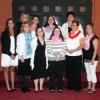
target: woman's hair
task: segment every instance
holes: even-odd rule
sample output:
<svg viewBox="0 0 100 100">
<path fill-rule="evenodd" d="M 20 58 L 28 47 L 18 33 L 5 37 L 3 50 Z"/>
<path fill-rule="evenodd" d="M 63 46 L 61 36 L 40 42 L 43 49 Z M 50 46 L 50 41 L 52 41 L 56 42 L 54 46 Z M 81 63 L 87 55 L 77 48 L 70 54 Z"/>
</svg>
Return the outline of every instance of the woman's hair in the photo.
<svg viewBox="0 0 100 100">
<path fill-rule="evenodd" d="M 29 24 L 30 27 L 30 23 L 29 22 L 25 22 L 23 23 L 22 23 L 21 27 L 20 32 L 24 32 L 24 26 L 25 24 Z"/>
<path fill-rule="evenodd" d="M 8 25 L 9 21 L 12 21 L 13 23 L 13 19 L 12 18 L 8 18 L 6 21 L 4 32 L 4 33 L 9 34 L 10 32 L 9 26 Z M 15 33 L 15 28 L 14 31 Z"/>
<path fill-rule="evenodd" d="M 86 26 L 89 25 L 92 29 L 93 33 L 94 31 L 94 26 L 92 22 L 88 22 L 86 25 Z"/>
<path fill-rule="evenodd" d="M 80 22 L 77 20 L 73 20 L 72 24 L 75 23 L 76 23 L 77 26 L 79 26 Z"/>
<path fill-rule="evenodd" d="M 32 18 L 33 21 L 34 17 L 37 17 L 39 19 L 41 18 L 37 15 L 33 15 Z M 37 27 L 40 27 L 40 23 L 39 24 L 38 22 Z"/>
<path fill-rule="evenodd" d="M 50 36 L 49 40 L 51 40 L 54 34 L 55 29 L 59 28 L 58 29 L 60 30 L 60 37 L 64 42 L 64 37 L 63 36 L 60 28 L 58 27 L 55 27 L 53 30 L 51 35 Z"/>
<path fill-rule="evenodd" d="M 86 26 L 88 25 L 92 27 L 93 29 L 94 26 L 92 22 L 88 22 Z"/>
<path fill-rule="evenodd" d="M 69 15 L 73 15 L 71 16 L 75 17 L 75 13 L 73 12 L 69 12 L 66 14 L 66 18 L 68 18 Z"/>
<path fill-rule="evenodd" d="M 45 27 L 49 26 L 48 21 L 50 17 L 52 17 L 54 21 L 53 25 L 56 27 L 57 25 L 55 21 L 55 20 L 54 16 L 48 16 L 46 20 L 46 22 L 44 26 Z"/>
</svg>

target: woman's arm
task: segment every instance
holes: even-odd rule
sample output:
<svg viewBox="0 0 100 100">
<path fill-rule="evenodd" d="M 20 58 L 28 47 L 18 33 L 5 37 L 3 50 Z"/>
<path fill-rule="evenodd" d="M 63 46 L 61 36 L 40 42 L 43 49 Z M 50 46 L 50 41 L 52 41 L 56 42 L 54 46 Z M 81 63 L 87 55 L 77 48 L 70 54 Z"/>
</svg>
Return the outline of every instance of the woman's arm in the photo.
<svg viewBox="0 0 100 100">
<path fill-rule="evenodd" d="M 84 46 L 84 38 L 82 38 L 78 41 L 80 41 L 80 44 L 77 48 L 69 50 L 67 50 L 71 53 L 81 50 Z"/>
<path fill-rule="evenodd" d="M 93 54 L 91 61 L 91 64 L 94 64 L 94 61 L 97 54 L 98 48 L 98 39 L 95 39 L 93 42 L 94 51 Z"/>
</svg>

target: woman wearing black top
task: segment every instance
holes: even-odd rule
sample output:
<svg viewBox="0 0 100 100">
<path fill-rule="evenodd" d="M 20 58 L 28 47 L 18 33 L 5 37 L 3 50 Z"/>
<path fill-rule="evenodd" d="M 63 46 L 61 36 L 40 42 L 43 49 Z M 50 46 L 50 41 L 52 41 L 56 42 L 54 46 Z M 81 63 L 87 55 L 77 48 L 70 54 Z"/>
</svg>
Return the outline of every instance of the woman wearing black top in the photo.
<svg viewBox="0 0 100 100">
<path fill-rule="evenodd" d="M 14 83 L 14 78 L 15 72 L 14 71 L 15 67 L 13 67 L 18 65 L 18 58 L 17 60 L 18 57 L 16 55 L 16 49 L 15 51 L 16 47 L 16 38 L 15 34 L 14 27 L 13 19 L 11 18 L 9 18 L 6 23 L 6 25 L 5 29 L 2 34 L 1 37 L 2 52 L 1 59 L 1 65 L 3 68 L 4 72 L 4 76 L 6 84 L 6 88 L 8 92 L 14 91 L 15 90 Z M 11 85 L 10 87 L 9 78 L 9 71 L 10 73 Z"/>
<path fill-rule="evenodd" d="M 83 52 L 84 62 L 86 70 L 87 77 L 88 83 L 88 87 L 85 89 L 84 90 L 88 92 L 86 93 L 94 93 L 96 91 L 95 88 L 97 80 L 96 73 L 96 69 L 98 62 L 98 58 L 99 60 L 97 52 L 98 50 L 98 37 L 94 34 L 93 29 L 93 24 L 92 23 L 88 23 L 86 27 L 86 30 L 87 34 L 85 38 L 85 46 Z"/>
</svg>

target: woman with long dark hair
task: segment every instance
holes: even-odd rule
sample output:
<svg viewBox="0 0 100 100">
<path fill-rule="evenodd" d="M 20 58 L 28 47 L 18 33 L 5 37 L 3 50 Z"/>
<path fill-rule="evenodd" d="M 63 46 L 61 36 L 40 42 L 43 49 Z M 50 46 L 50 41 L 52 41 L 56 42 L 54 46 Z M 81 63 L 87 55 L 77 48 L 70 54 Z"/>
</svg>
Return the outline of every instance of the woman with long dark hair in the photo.
<svg viewBox="0 0 100 100">
<path fill-rule="evenodd" d="M 8 92 L 14 91 L 15 90 L 14 81 L 15 77 L 14 79 L 15 74 L 15 70 L 14 72 L 15 66 L 19 65 L 18 64 L 18 60 L 16 54 L 16 35 L 14 29 L 14 23 L 12 18 L 8 18 L 10 19 L 7 19 L 5 29 L 2 34 L 1 37 L 2 52 L 1 59 L 1 65 L 3 68 L 4 73 L 4 77 L 6 84 L 6 88 Z M 11 85 L 10 87 L 9 77 L 11 81 Z"/>
<path fill-rule="evenodd" d="M 65 64 L 65 60 L 66 46 L 66 42 L 65 42 L 60 29 L 59 27 L 55 27 L 53 31 L 52 32 L 51 36 L 50 36 L 49 40 L 46 41 L 47 50 L 48 60 L 49 65 L 48 70 L 50 79 L 49 80 L 49 90 L 52 92 L 54 92 L 56 88 L 55 85 L 55 79 L 57 79 L 57 88 L 58 92 L 62 92 L 63 90 L 63 73 Z"/>
<path fill-rule="evenodd" d="M 47 54 L 46 49 L 45 41 L 44 36 L 44 32 L 42 28 L 40 27 L 39 26 L 36 30 L 36 38 L 33 39 L 32 44 L 32 51 L 31 64 L 32 72 L 31 76 L 34 81 L 35 88 L 35 92 L 40 91 L 38 90 L 43 91 L 43 87 L 44 79 L 46 76 L 46 69 L 48 66 Z"/>
<path fill-rule="evenodd" d="M 49 39 L 51 34 L 53 30 L 57 25 L 55 21 L 55 20 L 54 16 L 48 16 L 46 20 L 46 22 L 43 28 L 45 33 L 45 38 L 48 40 Z"/>
</svg>

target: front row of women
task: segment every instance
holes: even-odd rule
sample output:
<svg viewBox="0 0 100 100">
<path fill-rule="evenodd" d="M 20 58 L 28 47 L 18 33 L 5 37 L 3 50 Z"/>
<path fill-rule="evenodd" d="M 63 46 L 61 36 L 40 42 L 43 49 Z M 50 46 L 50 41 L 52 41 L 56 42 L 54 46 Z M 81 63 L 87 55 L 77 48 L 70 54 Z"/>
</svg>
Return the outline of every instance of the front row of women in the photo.
<svg viewBox="0 0 100 100">
<path fill-rule="evenodd" d="M 98 38 L 93 32 L 93 26 L 91 23 L 87 24 L 86 29 L 87 34 L 85 39 L 82 32 L 78 30 L 79 22 L 77 21 L 73 21 L 71 26 L 72 30 L 70 33 L 66 34 L 66 40 L 63 38 L 61 30 L 59 27 L 55 27 L 49 39 L 45 41 L 45 34 L 42 28 L 40 27 L 36 29 L 36 37 L 33 39 L 30 33 L 30 27 L 28 22 L 27 24 L 27 22 L 23 24 L 23 32 L 18 35 L 17 37 L 17 41 L 16 40 L 16 36 L 14 31 L 14 27 L 13 20 L 9 19 L 5 30 L 1 36 L 2 51 L 1 64 L 1 65 L 4 69 L 4 76 L 6 84 L 6 88 L 8 92 L 14 91 L 15 90 L 14 83 L 14 67 L 10 67 L 13 66 L 17 66 L 17 62 L 18 64 L 18 73 L 21 85 L 21 90 L 22 92 L 26 92 L 30 91 L 29 86 L 29 82 L 30 78 L 34 80 L 35 89 L 36 93 L 38 91 L 43 91 L 43 87 L 44 79 L 49 76 L 49 89 L 52 93 L 56 90 L 55 79 L 57 79 L 57 88 L 58 92 L 62 92 L 63 90 L 63 75 L 65 69 L 66 71 L 66 76 L 68 81 L 67 84 L 67 89 L 72 90 L 79 92 L 82 88 L 81 83 L 81 68 L 82 56 L 83 56 L 85 64 L 87 76 L 88 83 L 88 87 L 84 90 L 88 93 L 93 93 L 96 91 L 95 88 L 97 80 L 96 77 L 96 68 L 98 61 L 98 57 L 97 53 L 98 47 Z M 10 87 L 9 78 L 9 72 L 10 70 L 11 85 Z M 15 42 L 17 42 L 17 49 L 15 47 Z M 16 55 L 16 50 L 18 55 L 17 57 Z M 16 60 L 18 57 L 18 61 Z M 83 48 L 83 53 L 82 51 Z"/>
</svg>

